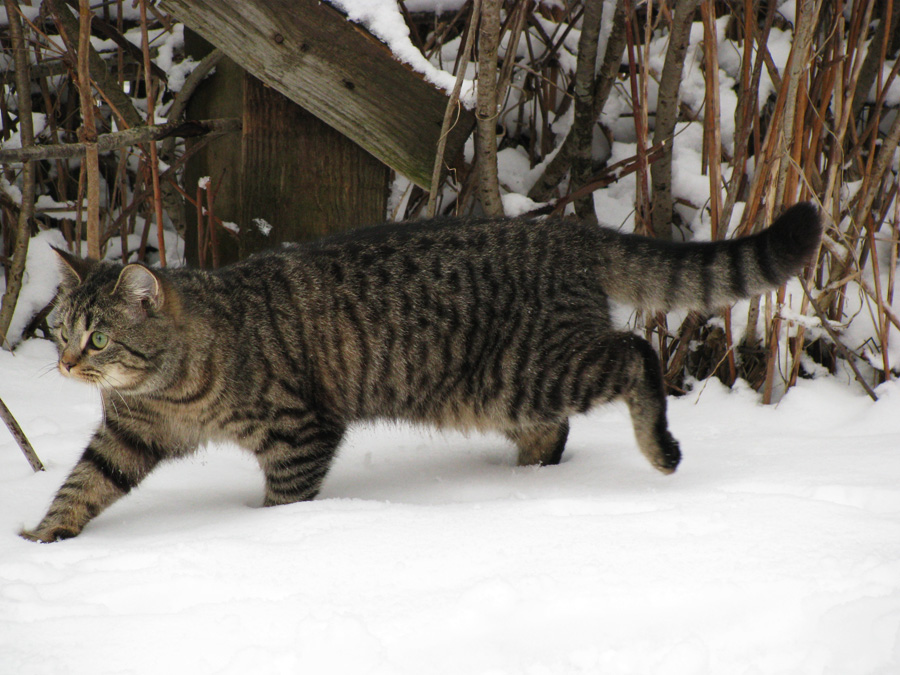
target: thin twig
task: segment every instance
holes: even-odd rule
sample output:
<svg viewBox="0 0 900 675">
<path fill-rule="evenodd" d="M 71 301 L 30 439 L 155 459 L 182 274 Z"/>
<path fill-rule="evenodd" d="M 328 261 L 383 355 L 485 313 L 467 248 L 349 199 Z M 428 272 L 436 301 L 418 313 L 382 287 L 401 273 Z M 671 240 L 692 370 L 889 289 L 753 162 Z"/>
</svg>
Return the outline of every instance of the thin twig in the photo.
<svg viewBox="0 0 900 675">
<path fill-rule="evenodd" d="M 18 423 L 4 402 L 0 398 L 0 416 L 26 457 L 34 472 L 44 471 L 44 466 Z M 11 1 L 7 0 L 7 4 Z"/>
<path fill-rule="evenodd" d="M 159 165 L 156 142 L 149 141 L 150 166 L 154 199 L 154 207 L 157 229 L 157 237 L 159 260 L 160 267 L 167 267 L 164 233 L 163 211 L 159 177 Z M 151 125 L 155 124 L 155 102 L 156 94 L 151 67 L 150 50 L 147 22 L 147 5 L 146 0 L 140 0 L 140 12 L 145 84 L 147 99 L 147 123 Z"/>
<path fill-rule="evenodd" d="M 434 217 L 437 206 L 437 199 L 440 183 L 440 178 L 443 171 L 444 156 L 447 138 L 454 122 L 454 115 L 458 118 L 459 100 L 462 84 L 465 78 L 466 67 L 473 47 L 477 23 L 480 12 L 481 0 L 474 0 L 467 38 L 463 52 L 462 63 L 459 68 L 453 90 L 449 99 L 443 120 L 441 132 L 437 146 L 427 209 L 427 217 Z"/>
<path fill-rule="evenodd" d="M 863 387 L 873 401 L 877 401 L 878 397 L 862 375 L 855 364 L 852 353 L 841 341 L 839 337 L 831 327 L 827 317 L 813 298 L 806 282 L 801 277 L 800 282 L 807 297 L 822 326 L 828 334 L 832 342 L 839 350 L 854 373 L 857 380 Z"/>
</svg>

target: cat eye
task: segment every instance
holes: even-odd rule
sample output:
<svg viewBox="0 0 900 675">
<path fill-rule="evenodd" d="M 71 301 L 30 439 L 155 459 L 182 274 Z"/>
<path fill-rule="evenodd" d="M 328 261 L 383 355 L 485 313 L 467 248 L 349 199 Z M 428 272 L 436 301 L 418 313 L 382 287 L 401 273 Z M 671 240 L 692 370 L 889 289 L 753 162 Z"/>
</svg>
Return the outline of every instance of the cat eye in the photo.
<svg viewBox="0 0 900 675">
<path fill-rule="evenodd" d="M 97 349 L 100 350 L 104 349 L 109 343 L 109 338 L 106 334 L 101 332 L 96 331 L 91 334 L 90 342 L 92 346 Z"/>
</svg>

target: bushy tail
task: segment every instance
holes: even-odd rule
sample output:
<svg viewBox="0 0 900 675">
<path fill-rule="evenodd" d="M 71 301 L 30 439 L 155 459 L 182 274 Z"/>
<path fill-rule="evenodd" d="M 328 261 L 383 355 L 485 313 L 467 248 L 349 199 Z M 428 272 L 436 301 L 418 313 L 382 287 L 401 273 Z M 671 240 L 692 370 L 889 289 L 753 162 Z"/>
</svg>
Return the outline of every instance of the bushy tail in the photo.
<svg viewBox="0 0 900 675">
<path fill-rule="evenodd" d="M 693 309 L 709 311 L 776 288 L 801 271 L 817 250 L 822 234 L 822 221 L 817 207 L 810 203 L 798 203 L 785 211 L 769 228 L 757 234 L 741 238 L 714 242 L 682 243 L 667 242 L 633 235 L 622 235 L 604 229 L 600 257 L 600 273 L 605 289 L 611 298 L 648 310 Z"/>
</svg>

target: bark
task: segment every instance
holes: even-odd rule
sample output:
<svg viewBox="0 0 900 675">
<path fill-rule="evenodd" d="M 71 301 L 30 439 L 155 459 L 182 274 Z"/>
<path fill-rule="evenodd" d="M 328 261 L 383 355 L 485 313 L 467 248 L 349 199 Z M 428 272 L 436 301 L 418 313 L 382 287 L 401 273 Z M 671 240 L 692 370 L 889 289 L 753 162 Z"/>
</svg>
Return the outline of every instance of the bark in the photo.
<svg viewBox="0 0 900 675">
<path fill-rule="evenodd" d="M 704 109 L 705 119 L 704 140 L 710 188 L 710 208 L 712 239 L 722 239 L 728 224 L 721 222 L 722 203 L 721 196 L 722 181 L 721 176 L 721 112 L 719 87 L 718 44 L 714 10 L 710 3 L 704 3 L 701 7 L 704 29 L 705 102 Z M 729 352 L 729 356 L 733 358 L 733 352 Z"/>
<path fill-rule="evenodd" d="M 698 0 L 678 0 L 675 4 L 673 20 L 664 65 L 660 78 L 653 144 L 657 145 L 664 144 L 660 158 L 651 165 L 652 200 L 651 205 L 651 227 L 655 238 L 671 239 L 674 201 L 671 188 L 672 172 L 672 158 L 674 131 L 678 116 L 679 93 L 690 30 Z"/>
<path fill-rule="evenodd" d="M 148 144 L 151 176 L 154 199 L 154 214 L 156 219 L 157 233 L 157 243 L 160 266 L 164 268 L 167 266 L 164 232 L 163 209 L 159 177 L 159 163 L 156 142 L 151 140 Z M 152 76 L 149 37 L 147 27 L 146 0 L 139 0 L 140 8 L 142 43 L 145 85 L 147 97 L 147 124 L 155 124 L 155 106 L 156 92 Z"/>
<path fill-rule="evenodd" d="M 29 224 L 34 210 L 35 188 L 35 174 L 33 162 L 26 162 L 22 171 L 22 203 L 18 215 L 12 254 L 6 277 L 6 289 L 0 304 L 0 347 L 9 348 L 7 336 L 22 285 L 29 242 Z M 31 80 L 29 70 L 29 58 L 25 42 L 22 25 L 14 0 L 4 0 L 9 23 L 10 37 L 16 73 L 16 85 L 21 142 L 23 146 L 33 145 L 34 139 L 31 98 Z"/>
<path fill-rule="evenodd" d="M 570 191 L 575 192 L 586 184 L 591 174 L 593 136 L 595 121 L 593 102 L 598 43 L 603 6 L 603 0 L 585 0 L 581 33 L 579 40 L 574 85 L 574 118 L 572 128 L 569 135 L 571 139 L 571 170 Z M 592 194 L 575 201 L 575 211 L 581 219 L 596 222 Z"/>
<path fill-rule="evenodd" d="M 498 112 L 497 89 L 497 58 L 500 29 L 500 0 L 483 0 L 482 5 L 479 38 L 479 51 L 477 93 L 475 150 L 476 164 L 479 177 L 477 190 L 482 207 L 487 216 L 502 216 L 504 212 L 500 194 L 497 161 L 497 151 L 496 128 Z"/>
</svg>

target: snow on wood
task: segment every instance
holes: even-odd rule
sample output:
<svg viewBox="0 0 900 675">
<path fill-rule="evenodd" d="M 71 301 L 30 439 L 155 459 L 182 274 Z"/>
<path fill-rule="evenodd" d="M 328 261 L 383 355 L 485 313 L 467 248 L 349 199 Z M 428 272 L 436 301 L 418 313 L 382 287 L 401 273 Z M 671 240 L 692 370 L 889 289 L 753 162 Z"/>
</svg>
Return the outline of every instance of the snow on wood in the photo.
<svg viewBox="0 0 900 675">
<path fill-rule="evenodd" d="M 416 184 L 429 189 L 435 153 L 448 96 L 393 56 L 389 48 L 327 4 L 312 0 L 166 0 L 160 5 L 258 78 L 290 98 Z M 475 121 L 471 113 L 461 108 L 459 120 L 448 136 L 446 157 L 450 165 L 458 157 Z"/>
</svg>

